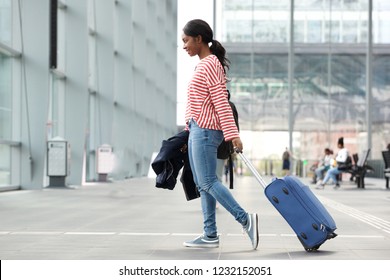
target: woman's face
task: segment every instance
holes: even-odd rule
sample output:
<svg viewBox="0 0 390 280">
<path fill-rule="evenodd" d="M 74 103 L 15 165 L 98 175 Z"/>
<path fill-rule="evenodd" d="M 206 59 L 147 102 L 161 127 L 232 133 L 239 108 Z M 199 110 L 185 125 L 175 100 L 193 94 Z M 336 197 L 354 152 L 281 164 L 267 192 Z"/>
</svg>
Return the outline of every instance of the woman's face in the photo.
<svg viewBox="0 0 390 280">
<path fill-rule="evenodd" d="M 196 37 L 189 36 L 184 34 L 182 34 L 183 48 L 191 57 L 199 54 L 201 45 L 201 41 L 200 36 Z"/>
</svg>

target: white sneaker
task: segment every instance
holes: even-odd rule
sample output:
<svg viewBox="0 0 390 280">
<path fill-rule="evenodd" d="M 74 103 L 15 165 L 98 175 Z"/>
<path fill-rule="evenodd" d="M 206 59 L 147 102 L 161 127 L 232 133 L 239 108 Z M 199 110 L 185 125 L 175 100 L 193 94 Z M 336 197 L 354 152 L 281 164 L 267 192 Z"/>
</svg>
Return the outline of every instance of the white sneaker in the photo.
<svg viewBox="0 0 390 280">
<path fill-rule="evenodd" d="M 218 248 L 219 246 L 219 238 L 218 236 L 213 238 L 208 237 L 204 234 L 202 234 L 202 235 L 191 241 L 187 241 L 182 244 L 186 247 L 207 248 Z"/>
<path fill-rule="evenodd" d="M 248 214 L 247 223 L 245 227 L 244 225 L 244 230 L 248 235 L 251 241 L 253 249 L 256 250 L 258 246 L 259 241 L 258 222 L 258 215 L 255 213 L 251 213 L 253 214 Z"/>
</svg>

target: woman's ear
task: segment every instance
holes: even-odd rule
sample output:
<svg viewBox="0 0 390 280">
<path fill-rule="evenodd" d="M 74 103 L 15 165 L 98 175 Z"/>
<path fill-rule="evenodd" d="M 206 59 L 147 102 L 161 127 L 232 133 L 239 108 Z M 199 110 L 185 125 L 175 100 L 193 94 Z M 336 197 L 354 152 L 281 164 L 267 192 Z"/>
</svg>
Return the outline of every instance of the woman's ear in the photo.
<svg viewBox="0 0 390 280">
<path fill-rule="evenodd" d="M 202 37 L 203 36 L 199 35 L 197 36 L 196 37 L 196 41 L 198 44 L 202 43 Z"/>
</svg>

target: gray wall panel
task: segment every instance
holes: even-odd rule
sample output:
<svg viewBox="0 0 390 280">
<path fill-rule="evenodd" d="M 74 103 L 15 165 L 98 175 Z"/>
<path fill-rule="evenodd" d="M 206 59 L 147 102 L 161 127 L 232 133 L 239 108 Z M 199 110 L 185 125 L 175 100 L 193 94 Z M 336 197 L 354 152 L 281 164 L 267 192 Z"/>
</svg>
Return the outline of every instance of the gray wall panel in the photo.
<svg viewBox="0 0 390 280">
<path fill-rule="evenodd" d="M 147 175 L 152 154 L 160 148 L 162 141 L 176 133 L 176 60 L 177 0 L 70 0 L 62 1 L 57 10 L 58 20 L 57 69 L 49 69 L 49 5 L 50 1 L 39 1 L 21 0 L 22 13 L 19 17 L 18 1 L 12 1 L 12 50 L 22 54 L 22 58 L 15 57 L 12 69 L 6 73 L 12 76 L 12 94 L 13 100 L 12 117 L 12 143 L 22 143 L 13 148 L 16 152 L 11 154 L 12 160 L 11 184 L 16 184 L 25 189 L 41 188 L 50 184 L 46 173 L 47 139 L 53 137 L 60 137 L 68 141 L 70 148 L 70 171 L 66 179 L 66 185 L 81 185 L 87 181 L 94 181 L 98 179 L 96 159 L 98 147 L 106 143 L 113 147 L 115 161 L 113 172 L 109 174 L 114 180 Z M 26 66 L 26 96 L 23 84 L 23 61 Z M 19 18 L 23 22 L 23 40 L 19 39 Z M 26 105 L 24 96 L 28 97 Z"/>
<path fill-rule="evenodd" d="M 65 73 L 67 77 L 66 83 L 65 102 L 65 135 L 61 136 L 70 142 L 71 148 L 71 167 L 70 174 L 67 179 L 67 183 L 77 185 L 81 184 L 82 180 L 83 160 L 85 140 L 85 134 L 87 126 L 88 90 L 88 53 L 87 34 L 88 34 L 86 13 L 87 14 L 87 1 L 68 0 L 65 21 L 66 38 L 65 39 Z"/>
<path fill-rule="evenodd" d="M 26 83 L 24 85 L 23 70 L 21 77 L 23 81 L 22 92 L 22 115 L 20 119 L 21 123 L 21 184 L 23 188 L 38 188 L 42 187 L 46 151 L 45 136 L 48 101 L 49 72 L 48 65 L 48 12 L 49 10 L 48 1 L 21 1 L 22 23 L 23 39 L 19 46 L 24 49 L 22 63 L 25 63 Z M 19 33 L 13 36 L 20 37 Z M 27 94 L 27 104 L 26 101 L 25 94 Z M 21 94 L 17 92 L 14 94 Z"/>
</svg>

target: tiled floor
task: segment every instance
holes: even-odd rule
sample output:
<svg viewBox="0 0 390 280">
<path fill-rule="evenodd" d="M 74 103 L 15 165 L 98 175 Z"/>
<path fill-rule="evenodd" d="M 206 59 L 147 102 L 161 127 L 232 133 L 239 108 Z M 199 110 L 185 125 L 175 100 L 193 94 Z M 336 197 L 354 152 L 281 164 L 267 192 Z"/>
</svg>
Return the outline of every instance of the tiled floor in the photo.
<svg viewBox="0 0 390 280">
<path fill-rule="evenodd" d="M 36 191 L 16 191 L 0 193 L 0 260 L 21 260 L 25 259 L 44 260 L 238 260 L 390 260 L 390 191 L 385 189 L 384 180 L 366 178 L 366 189 L 361 190 L 348 181 L 344 182 L 339 190 L 335 190 L 330 186 L 318 191 L 312 186 L 314 192 L 333 216 L 338 227 L 337 232 L 339 236 L 323 244 L 319 251 L 311 253 L 306 252 L 290 228 L 265 197 L 262 190 L 253 177 L 242 177 L 235 180 L 234 196 L 246 211 L 258 213 L 260 218 L 260 244 L 258 250 L 252 250 L 248 237 L 241 232 L 241 227 L 226 210 L 219 206 L 217 213 L 217 224 L 221 236 L 220 247 L 216 249 L 190 249 L 182 246 L 183 241 L 194 238 L 202 232 L 202 217 L 199 200 L 186 201 L 180 182 L 173 191 L 154 188 L 154 179 L 142 178 L 112 183 L 89 185 L 74 189 L 48 188 Z"/>
</svg>

